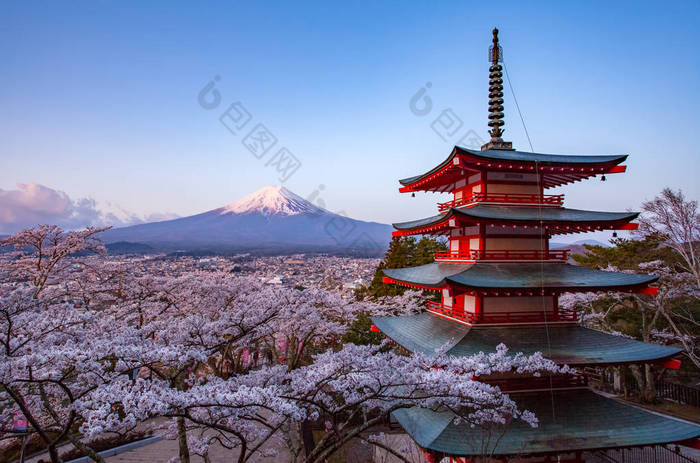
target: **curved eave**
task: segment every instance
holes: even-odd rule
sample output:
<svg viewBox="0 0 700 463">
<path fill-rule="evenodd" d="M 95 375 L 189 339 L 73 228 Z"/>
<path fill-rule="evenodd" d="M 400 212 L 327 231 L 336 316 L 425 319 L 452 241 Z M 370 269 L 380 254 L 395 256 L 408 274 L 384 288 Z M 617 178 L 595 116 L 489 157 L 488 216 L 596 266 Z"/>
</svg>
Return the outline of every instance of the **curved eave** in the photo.
<svg viewBox="0 0 700 463">
<path fill-rule="evenodd" d="M 651 344 L 582 327 L 578 325 L 555 326 L 507 327 L 469 327 L 428 313 L 396 317 L 374 317 L 371 322 L 389 338 L 410 352 L 432 355 L 436 350 L 446 346 L 447 354 L 459 357 L 468 357 L 482 352 L 487 353 L 496 351 L 498 345 L 504 343 L 512 353 L 531 355 L 537 352 L 556 363 L 579 367 L 662 362 L 681 353 L 682 349 L 671 346 Z"/>
<path fill-rule="evenodd" d="M 465 168 L 475 172 L 484 169 L 524 172 L 534 172 L 538 170 L 545 175 L 544 186 L 548 188 L 581 180 L 596 175 L 608 173 L 623 172 L 624 166 L 616 167 L 626 159 L 628 155 L 557 155 L 501 150 L 477 151 L 455 146 L 449 156 L 441 163 L 426 173 L 399 180 L 402 192 L 423 190 L 430 191 L 447 191 L 450 184 L 460 177 L 455 173 Z"/>
<path fill-rule="evenodd" d="M 403 179 L 400 179 L 398 182 L 405 186 L 410 186 L 415 183 L 428 177 L 442 170 L 446 167 L 452 165 L 454 157 L 457 155 L 457 150 L 453 149 L 449 156 L 445 160 L 435 167 L 427 172 L 426 173 Z"/>
<path fill-rule="evenodd" d="M 482 161 L 491 162 L 518 162 L 532 164 L 537 163 L 541 165 L 562 167 L 567 166 L 592 166 L 615 165 L 622 163 L 627 159 L 628 155 L 617 154 L 615 155 L 561 155 L 536 153 L 519 151 L 497 150 L 484 150 L 486 151 L 473 150 L 455 145 L 453 152 L 471 158 Z"/>
<path fill-rule="evenodd" d="M 463 420 L 455 422 L 456 415 L 447 411 L 434 411 L 417 407 L 397 410 L 392 414 L 420 447 L 454 457 L 467 457 L 484 455 L 483 442 L 494 442 L 488 450 L 495 457 L 556 454 L 561 453 L 659 445 L 682 442 L 697 438 L 700 434 L 700 425 L 652 412 L 605 397 L 588 390 L 573 390 L 510 395 L 520 408 L 532 411 L 539 420 L 538 427 L 532 427 L 521 421 L 514 422 L 506 428 L 501 438 L 493 439 L 493 433 L 478 427 L 472 427 Z"/>
<path fill-rule="evenodd" d="M 564 263 L 480 263 L 472 264 L 433 263 L 422 266 L 396 269 L 382 269 L 385 275 L 396 282 L 414 286 L 435 288 L 442 287 L 462 288 L 466 292 L 480 292 L 486 295 L 496 292 L 509 291 L 513 293 L 507 295 L 526 295 L 528 290 L 532 292 L 548 292 L 619 291 L 642 291 L 657 280 L 658 276 L 596 270 Z"/>
<path fill-rule="evenodd" d="M 474 264 L 446 263 L 432 263 L 423 266 L 395 269 L 383 269 L 382 272 L 389 278 L 396 282 L 411 285 L 415 287 L 440 288 L 444 287 L 447 283 L 447 277 L 463 272 Z"/>
<path fill-rule="evenodd" d="M 488 225 L 501 226 L 539 226 L 552 227 L 551 234 L 559 234 L 599 229 L 621 229 L 640 214 L 636 212 L 606 212 L 590 211 L 562 208 L 547 208 L 508 206 L 496 206 L 480 204 L 475 206 L 463 208 L 450 208 L 449 212 L 417 220 L 392 224 L 397 231 L 393 235 L 400 236 L 415 234 L 443 234 L 448 232 L 450 228 L 467 226 L 484 223 Z"/>
</svg>

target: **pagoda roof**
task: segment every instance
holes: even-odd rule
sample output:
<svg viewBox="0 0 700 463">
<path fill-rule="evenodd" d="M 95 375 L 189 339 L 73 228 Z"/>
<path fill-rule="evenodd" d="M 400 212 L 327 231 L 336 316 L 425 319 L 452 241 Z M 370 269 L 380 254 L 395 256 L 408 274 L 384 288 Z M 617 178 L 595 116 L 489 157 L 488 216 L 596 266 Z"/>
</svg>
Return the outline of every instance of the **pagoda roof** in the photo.
<svg viewBox="0 0 700 463">
<path fill-rule="evenodd" d="M 617 336 L 575 325 L 512 327 L 471 327 L 425 312 L 414 315 L 391 317 L 376 317 L 372 319 L 373 324 L 387 336 L 406 349 L 415 353 L 434 354 L 437 349 L 448 346 L 447 354 L 460 357 L 468 357 L 482 352 L 486 353 L 495 352 L 498 345 L 504 343 L 512 353 L 521 352 L 529 356 L 539 351 L 547 358 L 557 363 L 575 366 L 585 366 L 650 362 L 662 360 L 679 354 L 683 350 L 676 347 L 645 343 L 621 336 Z"/>
<path fill-rule="evenodd" d="M 548 187 L 560 185 L 579 180 L 598 174 L 606 173 L 612 168 L 625 160 L 628 155 L 562 155 L 544 154 L 510 150 L 487 150 L 481 151 L 455 146 L 449 156 L 442 163 L 425 173 L 399 180 L 401 184 L 412 189 L 419 190 L 423 189 L 437 191 L 437 185 L 454 182 L 458 178 L 449 170 L 459 170 L 463 168 L 481 169 L 490 167 L 496 170 L 515 170 L 522 172 L 534 171 L 535 163 L 545 173 L 544 186 Z M 441 181 L 435 182 L 430 181 L 437 176 L 443 177 Z"/>
<path fill-rule="evenodd" d="M 422 266 L 393 269 L 383 269 L 384 275 L 399 282 L 417 286 L 434 288 L 452 286 L 480 289 L 554 289 L 558 291 L 632 289 L 644 287 L 657 280 L 658 276 L 597 270 L 565 263 L 445 263 L 436 262 Z"/>
<path fill-rule="evenodd" d="M 455 217 L 462 225 L 480 223 L 500 225 L 553 225 L 552 234 L 559 233 L 559 227 L 570 225 L 589 227 L 608 228 L 623 225 L 635 219 L 640 214 L 636 212 L 606 212 L 571 209 L 560 207 L 502 206 L 478 204 L 474 206 L 462 208 L 450 208 L 446 213 L 408 222 L 394 223 L 393 227 L 400 231 L 420 233 L 444 232 L 455 226 L 450 226 L 450 220 Z M 566 229 L 562 228 L 560 233 L 565 233 Z"/>
<path fill-rule="evenodd" d="M 484 455 L 483 441 L 493 443 L 487 450 L 495 456 L 531 455 L 666 444 L 693 439 L 700 435 L 700 426 L 689 422 L 655 413 L 605 397 L 585 389 L 577 390 L 512 394 L 511 398 L 523 409 L 531 410 L 539 420 L 538 427 L 534 428 L 521 421 L 510 423 L 502 437 L 477 426 L 473 427 L 463 420 L 455 423 L 456 414 L 448 411 L 437 412 L 417 407 L 396 410 L 392 414 L 420 447 L 453 456 L 469 456 Z"/>
</svg>

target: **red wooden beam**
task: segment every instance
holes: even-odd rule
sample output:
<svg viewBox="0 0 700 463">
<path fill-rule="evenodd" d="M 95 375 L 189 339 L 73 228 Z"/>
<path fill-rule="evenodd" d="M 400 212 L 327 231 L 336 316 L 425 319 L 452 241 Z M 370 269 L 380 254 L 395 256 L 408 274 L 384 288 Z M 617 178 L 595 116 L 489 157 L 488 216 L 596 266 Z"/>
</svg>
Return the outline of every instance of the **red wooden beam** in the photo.
<svg viewBox="0 0 700 463">
<path fill-rule="evenodd" d="M 616 173 L 624 173 L 626 170 L 627 165 L 619 165 L 611 168 L 604 172 L 609 174 Z"/>
<path fill-rule="evenodd" d="M 377 325 L 372 324 L 371 327 L 371 331 L 374 332 L 381 332 L 381 330 L 377 327 L 375 326 Z"/>
<path fill-rule="evenodd" d="M 615 228 L 618 230 L 637 230 L 639 226 L 639 224 L 637 223 L 628 223 Z"/>
<path fill-rule="evenodd" d="M 658 287 L 646 286 L 648 287 L 645 287 L 634 290 L 634 293 L 640 294 L 653 295 L 657 295 L 658 293 Z"/>
<path fill-rule="evenodd" d="M 690 439 L 679 443 L 683 445 L 691 448 L 700 450 L 700 438 L 693 438 L 695 439 Z"/>
<path fill-rule="evenodd" d="M 679 369 L 681 365 L 681 361 L 677 359 L 670 359 L 662 363 L 662 367 L 669 369 L 677 370 Z"/>
<path fill-rule="evenodd" d="M 436 291 L 438 292 L 447 287 L 433 287 L 416 284 L 401 281 L 385 276 L 382 279 L 382 283 L 387 284 L 395 284 L 410 287 L 431 291 Z"/>
</svg>

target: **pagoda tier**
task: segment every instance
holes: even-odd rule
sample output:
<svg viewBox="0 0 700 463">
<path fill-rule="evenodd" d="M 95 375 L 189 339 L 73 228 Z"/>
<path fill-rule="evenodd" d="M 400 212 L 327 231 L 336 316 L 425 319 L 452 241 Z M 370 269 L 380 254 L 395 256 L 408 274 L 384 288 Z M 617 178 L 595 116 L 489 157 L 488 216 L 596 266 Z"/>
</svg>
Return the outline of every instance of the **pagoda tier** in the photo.
<svg viewBox="0 0 700 463">
<path fill-rule="evenodd" d="M 676 347 L 645 343 L 628 338 L 609 334 L 575 325 L 556 326 L 504 327 L 470 327 L 427 313 L 396 317 L 374 317 L 372 323 L 388 337 L 408 351 L 416 353 L 433 354 L 440 348 L 447 347 L 446 354 L 461 357 L 467 357 L 483 352 L 495 352 L 499 344 L 504 343 L 512 353 L 521 352 L 529 356 L 539 351 L 545 357 L 557 363 L 577 367 L 638 363 L 661 362 L 679 354 L 682 350 Z"/>
<path fill-rule="evenodd" d="M 654 413 L 604 397 L 586 389 L 574 389 L 511 394 L 511 398 L 523 409 L 533 411 L 540 423 L 534 428 L 521 421 L 514 422 L 506 427 L 502 436 L 498 430 L 473 427 L 450 411 L 435 411 L 416 407 L 394 411 L 392 415 L 411 436 L 419 446 L 435 455 L 443 457 L 478 457 L 493 452 L 494 458 L 576 454 L 586 451 L 666 444 L 692 440 L 700 434 L 700 426 L 688 422 Z"/>
<path fill-rule="evenodd" d="M 597 175 L 624 172 L 626 167 L 618 165 L 626 159 L 628 155 L 560 155 L 542 154 L 509 150 L 489 150 L 477 151 L 455 146 L 448 158 L 436 167 L 423 174 L 400 180 L 402 186 L 399 191 L 404 192 L 421 191 L 444 192 L 454 191 L 464 184 L 464 180 L 489 170 L 494 182 L 520 178 L 525 181 L 529 180 L 546 188 L 555 187 L 582 180 Z"/>
<path fill-rule="evenodd" d="M 422 289 L 450 289 L 456 293 L 475 293 L 485 295 L 500 295 L 557 294 L 562 292 L 613 291 L 647 292 L 648 285 L 656 281 L 658 276 L 605 271 L 561 263 L 432 263 L 416 267 L 382 270 L 391 283 L 403 284 Z"/>
<path fill-rule="evenodd" d="M 549 235 L 585 232 L 597 230 L 632 230 L 637 228 L 637 224 L 629 224 L 640 214 L 633 212 L 602 212 L 552 207 L 543 208 L 522 206 L 500 206 L 479 204 L 471 207 L 459 208 L 452 207 L 446 213 L 418 220 L 392 224 L 396 229 L 393 236 L 406 236 L 418 234 L 447 235 L 454 237 L 460 236 L 465 237 L 469 236 L 508 235 L 503 230 L 512 230 L 522 238 L 527 238 L 528 233 L 535 235 L 544 231 Z"/>
</svg>

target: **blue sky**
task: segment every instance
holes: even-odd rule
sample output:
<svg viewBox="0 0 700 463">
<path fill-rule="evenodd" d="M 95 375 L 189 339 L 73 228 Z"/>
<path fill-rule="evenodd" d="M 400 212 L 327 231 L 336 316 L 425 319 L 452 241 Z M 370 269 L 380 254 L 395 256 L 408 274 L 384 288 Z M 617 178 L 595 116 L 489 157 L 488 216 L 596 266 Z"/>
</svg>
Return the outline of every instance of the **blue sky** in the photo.
<svg viewBox="0 0 700 463">
<path fill-rule="evenodd" d="M 278 172 L 268 162 L 278 148 L 286 147 L 302 165 L 283 185 L 305 198 L 324 185 L 318 196 L 328 209 L 366 220 L 389 222 L 434 215 L 437 194 L 399 195 L 397 179 L 421 173 L 443 160 L 461 134 L 471 129 L 486 139 L 488 49 L 492 27 L 499 26 L 506 64 L 536 152 L 567 154 L 629 153 L 628 173 L 565 187 L 568 207 L 614 210 L 634 209 L 666 186 L 683 189 L 689 197 L 699 198 L 697 157 L 700 97 L 699 6 L 697 2 L 640 3 L 636 2 L 241 2 L 210 3 L 92 2 L 5 2 L 0 22 L 0 80 L 0 190 L 17 190 L 16 184 L 39 184 L 64 193 L 73 200 L 88 198 L 141 215 L 169 212 L 186 215 L 218 207 L 264 186 L 280 183 Z M 243 146 L 242 138 L 257 123 L 265 124 L 278 142 L 260 161 Z M 506 138 L 522 151 L 529 148 L 509 90 L 506 86 Z M 448 107 L 463 120 L 463 128 L 453 139 L 443 140 L 431 129 L 431 122 Z M 248 125 L 236 136 L 219 123 L 219 117 L 233 102 L 240 102 L 252 116 Z M 429 81 L 433 112 L 420 118 L 409 110 L 409 99 Z M 222 104 L 207 111 L 198 104 L 198 93 L 215 75 Z"/>
</svg>

